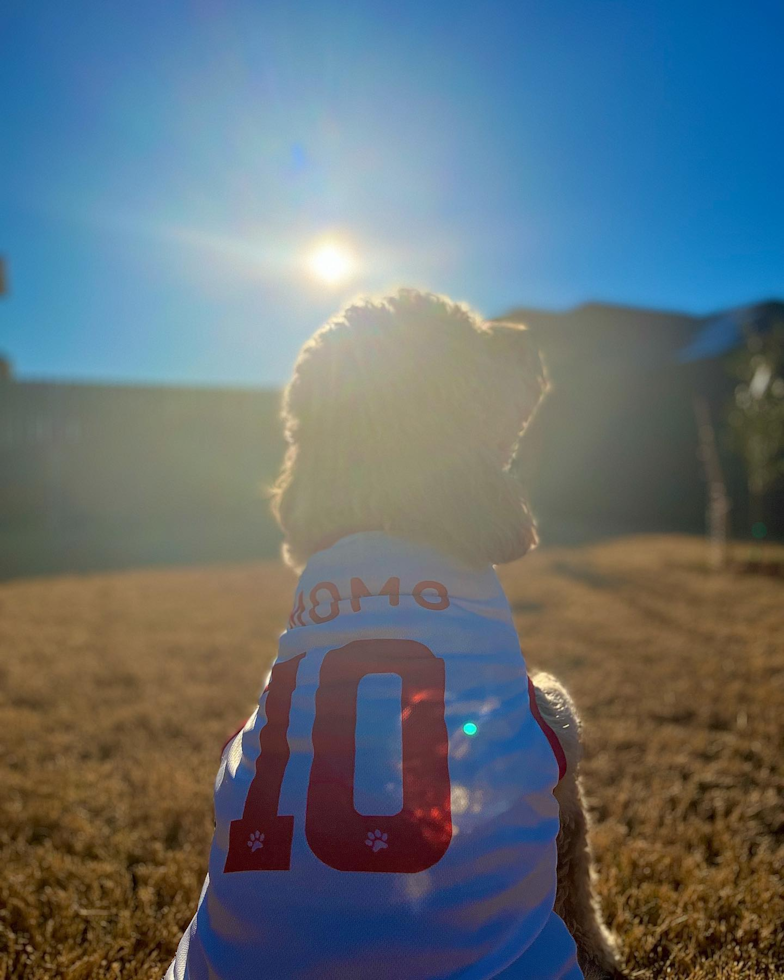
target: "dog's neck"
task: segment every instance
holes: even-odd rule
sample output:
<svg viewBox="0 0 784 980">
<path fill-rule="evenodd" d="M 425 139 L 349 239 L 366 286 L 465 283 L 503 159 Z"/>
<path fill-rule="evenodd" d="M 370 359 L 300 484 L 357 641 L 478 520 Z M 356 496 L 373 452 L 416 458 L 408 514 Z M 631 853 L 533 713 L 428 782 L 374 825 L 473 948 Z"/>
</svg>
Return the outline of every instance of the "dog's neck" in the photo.
<svg viewBox="0 0 784 980">
<path fill-rule="evenodd" d="M 331 547 L 343 538 L 353 534 L 362 532 L 383 531 L 384 529 L 375 525 L 353 525 L 355 526 L 346 527 L 331 533 L 323 537 L 318 541 L 313 549 L 313 553 L 315 553 L 326 550 Z"/>
</svg>

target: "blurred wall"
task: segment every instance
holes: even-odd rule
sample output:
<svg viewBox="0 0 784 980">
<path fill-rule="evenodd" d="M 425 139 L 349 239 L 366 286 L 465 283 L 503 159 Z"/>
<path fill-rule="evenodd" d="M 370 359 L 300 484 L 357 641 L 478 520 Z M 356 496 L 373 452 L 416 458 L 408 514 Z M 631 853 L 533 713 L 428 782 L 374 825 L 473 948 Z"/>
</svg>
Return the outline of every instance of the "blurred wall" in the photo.
<svg viewBox="0 0 784 980">
<path fill-rule="evenodd" d="M 683 352 L 725 314 L 705 318 L 602 304 L 590 304 L 562 313 L 517 309 L 500 319 L 526 324 L 544 356 L 552 388 L 523 439 L 517 472 L 527 487 L 545 542 L 573 543 L 606 535 L 639 531 L 703 532 L 705 525 L 706 491 L 694 411 L 694 395 L 706 397 L 716 429 L 721 462 L 732 504 L 731 527 L 735 536 L 748 537 L 751 525 L 746 478 L 740 458 L 728 448 L 725 420 L 736 382 L 726 373 L 725 356 L 740 340 L 734 335 L 713 355 L 685 361 Z M 784 538 L 784 487 L 769 498 L 766 520 L 771 538 Z M 781 304 L 759 304 L 771 320 L 780 315 Z"/>
<path fill-rule="evenodd" d="M 244 560 L 277 555 L 280 541 L 263 490 L 273 481 L 283 450 L 277 391 L 133 387 L 22 382 L 0 380 L 0 577 L 169 563 Z M 679 353 L 701 333 L 703 321 L 683 315 L 593 304 L 560 314 L 518 309 L 502 319 L 526 323 L 543 351 L 553 386 L 524 439 L 517 466 L 541 526 L 543 542 L 572 544 L 614 534 L 642 531 L 703 532 L 706 499 L 693 406 L 693 395 L 705 395 L 720 427 L 734 386 L 718 356 L 683 363 Z M 721 443 L 722 460 L 733 505 L 732 526 L 736 536 L 749 534 L 747 493 L 741 461 Z M 770 536 L 784 538 L 784 489 L 769 500 Z"/>
<path fill-rule="evenodd" d="M 250 559 L 277 553 L 280 539 L 264 498 L 264 488 L 273 478 L 284 447 L 278 416 L 278 392 L 9 382 L 0 384 L 0 576 L 110 568 L 157 563 Z"/>
</svg>

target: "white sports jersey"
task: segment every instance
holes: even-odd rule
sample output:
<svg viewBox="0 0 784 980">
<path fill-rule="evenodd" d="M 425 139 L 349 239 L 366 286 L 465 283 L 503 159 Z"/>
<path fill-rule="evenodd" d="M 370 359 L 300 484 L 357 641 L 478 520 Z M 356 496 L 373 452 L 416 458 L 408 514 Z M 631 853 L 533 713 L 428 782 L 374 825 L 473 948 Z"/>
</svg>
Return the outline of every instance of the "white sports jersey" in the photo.
<svg viewBox="0 0 784 980">
<path fill-rule="evenodd" d="M 279 656 L 255 712 L 224 752 L 215 787 L 216 828 L 200 904 L 166 976 L 171 980 L 487 980 L 581 980 L 574 941 L 554 909 L 559 811 L 553 792 L 559 776 L 558 742 L 537 716 L 509 605 L 492 567 L 473 572 L 431 548 L 379 532 L 353 533 L 313 555 L 298 584 L 288 630 L 280 637 Z"/>
</svg>

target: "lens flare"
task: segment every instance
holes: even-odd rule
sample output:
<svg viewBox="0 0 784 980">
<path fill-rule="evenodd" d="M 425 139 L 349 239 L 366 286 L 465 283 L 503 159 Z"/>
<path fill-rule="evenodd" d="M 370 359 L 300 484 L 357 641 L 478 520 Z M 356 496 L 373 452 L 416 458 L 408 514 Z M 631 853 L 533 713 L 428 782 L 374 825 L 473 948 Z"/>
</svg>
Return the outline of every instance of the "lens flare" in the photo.
<svg viewBox="0 0 784 980">
<path fill-rule="evenodd" d="M 472 722 L 466 722 L 463 726 L 463 730 L 466 735 L 471 736 L 475 735 L 477 733 L 478 729 L 477 725 Z"/>
</svg>

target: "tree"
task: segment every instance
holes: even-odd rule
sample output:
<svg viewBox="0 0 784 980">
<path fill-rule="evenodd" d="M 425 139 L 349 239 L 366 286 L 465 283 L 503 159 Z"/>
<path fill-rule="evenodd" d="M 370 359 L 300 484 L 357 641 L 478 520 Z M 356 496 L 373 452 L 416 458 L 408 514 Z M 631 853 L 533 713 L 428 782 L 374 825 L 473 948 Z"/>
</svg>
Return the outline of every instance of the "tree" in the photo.
<svg viewBox="0 0 784 980">
<path fill-rule="evenodd" d="M 707 399 L 702 396 L 694 396 L 694 407 L 697 423 L 699 442 L 698 455 L 703 464 L 708 492 L 706 509 L 707 527 L 710 544 L 710 566 L 718 571 L 726 566 L 727 556 L 728 520 L 731 504 L 728 496 L 723 471 L 717 446 L 716 436 Z"/>
<path fill-rule="evenodd" d="M 784 322 L 777 322 L 764 332 L 754 325 L 744 327 L 745 345 L 729 360 L 730 371 L 739 379 L 728 415 L 732 445 L 744 461 L 750 501 L 750 515 L 753 535 L 758 538 L 765 535 L 766 497 L 784 475 Z"/>
</svg>

